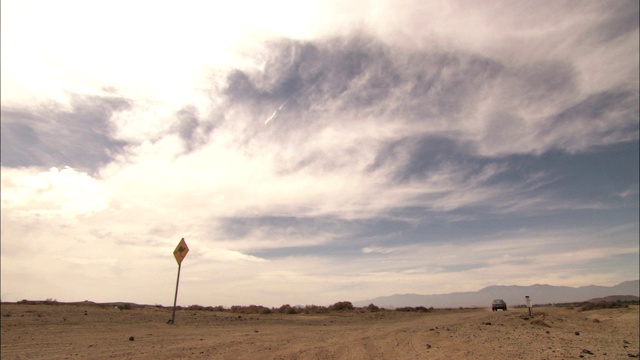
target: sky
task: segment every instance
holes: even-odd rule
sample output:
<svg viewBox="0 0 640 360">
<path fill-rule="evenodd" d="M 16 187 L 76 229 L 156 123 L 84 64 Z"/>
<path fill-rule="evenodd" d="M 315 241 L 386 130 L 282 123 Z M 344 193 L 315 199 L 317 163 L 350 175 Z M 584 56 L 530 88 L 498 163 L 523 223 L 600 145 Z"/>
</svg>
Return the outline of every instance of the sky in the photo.
<svg viewBox="0 0 640 360">
<path fill-rule="evenodd" d="M 173 305 L 178 267 L 172 253 L 183 237 L 190 250 L 181 265 L 178 305 L 324 305 L 396 294 L 436 294 L 477 290 L 490 285 L 612 285 L 639 278 L 639 5 L 637 1 L 416 1 L 349 0 L 331 1 L 69 1 L 2 0 L 1 7 L 1 301 L 45 299 Z"/>
</svg>

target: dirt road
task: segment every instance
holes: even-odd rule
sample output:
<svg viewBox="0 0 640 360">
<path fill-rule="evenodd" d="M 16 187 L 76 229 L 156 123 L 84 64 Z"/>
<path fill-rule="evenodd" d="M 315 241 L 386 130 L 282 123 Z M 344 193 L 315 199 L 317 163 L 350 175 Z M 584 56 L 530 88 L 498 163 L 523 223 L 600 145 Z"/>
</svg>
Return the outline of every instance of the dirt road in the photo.
<svg viewBox="0 0 640 360">
<path fill-rule="evenodd" d="M 368 312 L 355 311 L 313 315 L 255 314 L 251 315 L 195 310 L 179 310 L 176 315 L 176 325 L 166 324 L 171 317 L 171 308 L 135 307 L 130 310 L 119 310 L 112 307 L 62 304 L 48 305 L 2 304 L 1 341 L 1 359 L 106 359 L 390 359 L 627 359 L 639 353 L 638 305 L 627 308 L 586 311 L 564 308 L 534 308 L 533 317 L 529 317 L 526 309 L 493 312 L 485 309 L 465 310 L 437 310 L 426 313 L 390 311 Z"/>
</svg>

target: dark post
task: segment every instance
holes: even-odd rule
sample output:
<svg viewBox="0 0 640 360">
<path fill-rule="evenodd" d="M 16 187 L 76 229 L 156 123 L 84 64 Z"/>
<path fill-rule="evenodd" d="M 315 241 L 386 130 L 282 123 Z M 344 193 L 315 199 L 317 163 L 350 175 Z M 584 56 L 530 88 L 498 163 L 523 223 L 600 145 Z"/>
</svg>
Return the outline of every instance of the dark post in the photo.
<svg viewBox="0 0 640 360">
<path fill-rule="evenodd" d="M 173 311 L 171 322 L 171 324 L 175 324 L 175 313 L 177 300 L 178 288 L 179 281 L 180 275 L 181 263 L 179 263 L 178 273 L 177 275 L 176 288 L 174 300 Z"/>
</svg>

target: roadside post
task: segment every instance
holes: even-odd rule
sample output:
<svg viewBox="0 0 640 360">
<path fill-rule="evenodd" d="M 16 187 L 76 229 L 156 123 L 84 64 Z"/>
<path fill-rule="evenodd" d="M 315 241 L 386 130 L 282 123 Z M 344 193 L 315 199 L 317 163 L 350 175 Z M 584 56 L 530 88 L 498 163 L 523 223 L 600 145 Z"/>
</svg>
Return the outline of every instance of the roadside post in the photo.
<svg viewBox="0 0 640 360">
<path fill-rule="evenodd" d="M 531 304 L 531 300 L 529 296 L 525 296 L 526 300 L 526 305 L 528 309 L 529 315 L 530 317 L 532 314 L 531 309 L 532 305 Z"/>
<path fill-rule="evenodd" d="M 174 302 L 172 315 L 171 324 L 175 324 L 175 313 L 177 300 L 179 280 L 180 277 L 181 263 L 184 258 L 188 253 L 189 249 L 183 237 L 173 253 L 176 260 L 178 264 L 178 269 Z"/>
</svg>

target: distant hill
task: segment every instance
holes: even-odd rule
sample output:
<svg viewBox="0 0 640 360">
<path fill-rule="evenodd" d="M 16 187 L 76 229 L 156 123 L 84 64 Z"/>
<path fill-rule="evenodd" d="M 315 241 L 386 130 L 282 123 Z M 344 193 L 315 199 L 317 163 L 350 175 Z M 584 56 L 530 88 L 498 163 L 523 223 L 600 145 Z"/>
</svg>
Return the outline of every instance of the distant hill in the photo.
<svg viewBox="0 0 640 360">
<path fill-rule="evenodd" d="M 636 296 L 628 295 L 611 295 L 613 296 L 608 296 L 601 298 L 596 298 L 587 300 L 587 302 L 597 303 L 598 302 L 625 302 L 640 301 L 640 297 Z"/>
<path fill-rule="evenodd" d="M 428 295 L 410 294 L 400 294 L 353 302 L 353 306 L 362 307 L 371 304 L 389 309 L 400 307 L 415 307 L 420 306 L 440 308 L 473 307 L 477 306 L 488 307 L 493 299 L 504 299 L 509 306 L 525 304 L 525 296 L 530 296 L 533 304 L 543 304 L 587 301 L 588 299 L 601 298 L 617 295 L 625 295 L 640 296 L 640 280 L 624 281 L 617 285 L 609 287 L 592 285 L 577 288 L 565 286 L 557 286 L 536 284 L 529 286 L 507 286 L 499 285 L 489 286 L 475 292 L 460 292 L 445 294 Z"/>
</svg>

